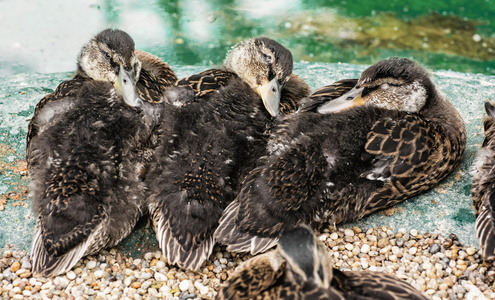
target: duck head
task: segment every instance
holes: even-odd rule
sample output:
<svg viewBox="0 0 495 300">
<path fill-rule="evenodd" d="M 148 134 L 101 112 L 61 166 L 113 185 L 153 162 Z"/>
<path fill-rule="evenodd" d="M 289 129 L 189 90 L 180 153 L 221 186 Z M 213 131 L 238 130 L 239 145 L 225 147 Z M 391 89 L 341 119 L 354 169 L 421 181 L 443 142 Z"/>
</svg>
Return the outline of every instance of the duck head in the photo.
<svg viewBox="0 0 495 300">
<path fill-rule="evenodd" d="M 81 50 L 78 60 L 78 72 L 81 76 L 88 77 L 94 80 L 111 82 L 114 85 L 116 92 L 122 96 L 126 104 L 133 107 L 137 107 L 141 106 L 142 102 L 137 93 L 136 84 L 139 78 L 141 67 L 141 63 L 138 59 L 135 54 L 134 42 L 130 36 L 123 31 L 116 29 L 105 29 L 90 40 Z"/>
<path fill-rule="evenodd" d="M 312 281 L 319 286 L 328 289 L 333 276 L 332 263 L 330 258 L 323 244 L 315 239 L 315 237 L 311 229 L 305 225 L 300 226 L 284 233 L 281 237 L 279 241 L 277 250 L 280 254 L 288 263 L 288 268 L 292 277 L 296 281 L 302 280 L 304 282 Z"/>
<path fill-rule="evenodd" d="M 275 41 L 265 37 L 257 37 L 242 42 L 237 45 L 228 53 L 224 64 L 226 69 L 237 74 L 240 78 L 251 86 L 260 96 L 267 111 L 273 116 L 278 115 L 281 94 L 281 90 L 289 78 L 292 73 L 293 61 L 291 52 Z"/>
<path fill-rule="evenodd" d="M 355 87 L 345 94 L 337 98 L 326 103 L 318 108 L 318 113 L 328 113 L 337 112 L 351 108 L 366 105 L 387 109 L 402 111 L 410 113 L 417 113 L 429 104 L 435 93 L 435 88 L 425 69 L 413 61 L 405 58 L 391 58 L 379 62 L 366 69 L 362 74 Z"/>
</svg>

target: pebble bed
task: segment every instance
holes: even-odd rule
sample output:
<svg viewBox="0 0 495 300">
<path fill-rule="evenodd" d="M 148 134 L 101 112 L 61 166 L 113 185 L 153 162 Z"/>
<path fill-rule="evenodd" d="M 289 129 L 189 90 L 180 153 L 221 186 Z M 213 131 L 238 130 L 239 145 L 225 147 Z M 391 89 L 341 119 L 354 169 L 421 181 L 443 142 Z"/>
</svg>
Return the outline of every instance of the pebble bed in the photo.
<svg viewBox="0 0 495 300">
<path fill-rule="evenodd" d="M 8 245 L 0 258 L 0 299 L 208 299 L 214 298 L 221 283 L 226 280 L 238 265 L 251 257 L 251 255 L 230 253 L 221 247 L 216 247 L 213 254 L 200 271 L 196 272 L 185 271 L 169 265 L 159 251 L 146 253 L 140 258 L 125 257 L 115 249 L 101 252 L 97 255 L 84 258 L 68 273 L 50 279 L 32 275 L 29 257 L 25 251 L 11 250 Z M 495 264 L 491 261 L 482 261 L 476 248 L 463 246 L 453 233 L 448 237 L 427 233 L 420 235 L 416 229 L 408 232 L 402 228 L 395 232 L 386 227 L 365 230 L 358 227 L 347 229 L 330 227 L 323 230 L 317 237 L 326 244 L 334 262 L 334 267 L 344 270 L 364 270 L 390 273 L 407 282 L 431 299 L 495 299 L 494 283 L 495 279 Z"/>
</svg>

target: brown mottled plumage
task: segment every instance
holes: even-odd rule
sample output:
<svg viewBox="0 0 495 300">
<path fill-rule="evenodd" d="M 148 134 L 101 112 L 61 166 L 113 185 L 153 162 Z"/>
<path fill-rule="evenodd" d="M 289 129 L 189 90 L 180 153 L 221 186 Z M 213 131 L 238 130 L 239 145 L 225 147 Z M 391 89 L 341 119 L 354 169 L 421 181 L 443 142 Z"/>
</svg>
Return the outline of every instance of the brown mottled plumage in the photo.
<svg viewBox="0 0 495 300">
<path fill-rule="evenodd" d="M 432 187 L 454 170 L 463 155 L 466 143 L 466 134 L 463 120 L 453 106 L 436 90 L 427 73 L 421 66 L 407 59 L 390 59 L 379 62 L 364 71 L 356 86 L 340 97 L 334 97 L 337 90 L 342 88 L 342 82 L 316 92 L 316 105 L 310 99 L 303 104 L 300 111 L 285 118 L 272 135 L 268 145 L 269 155 L 246 178 L 238 196 L 226 209 L 215 234 L 217 242 L 228 245 L 230 251 L 250 251 L 254 254 L 267 249 L 275 244 L 279 234 L 301 223 L 306 223 L 318 228 L 322 222 L 339 223 L 358 219 L 377 210 L 389 207 Z M 326 98 L 325 94 L 329 95 L 325 103 L 321 98 Z"/>
<path fill-rule="evenodd" d="M 308 227 L 303 226 L 291 230 L 283 234 L 276 249 L 267 253 L 256 256 L 240 265 L 221 287 L 216 299 L 220 300 L 229 299 L 245 300 L 252 299 L 386 299 L 392 300 L 397 299 L 428 299 L 406 283 L 390 275 L 376 272 L 352 271 L 341 271 L 333 268 L 330 256 L 324 245 L 316 238 Z"/>
<path fill-rule="evenodd" d="M 471 172 L 473 176 L 472 195 L 473 202 L 476 212 L 476 230 L 483 258 L 486 259 L 491 259 L 495 258 L 495 189 L 495 106 L 489 102 L 485 102 L 485 107 L 487 115 L 484 121 L 485 138 L 481 148 L 473 165 Z"/>
<path fill-rule="evenodd" d="M 123 31 L 108 29 L 99 33 L 84 46 L 78 60 L 78 71 L 74 78 L 60 84 L 58 88 L 39 102 L 30 123 L 27 138 L 27 160 L 33 210 L 38 216 L 36 231 L 31 252 L 33 263 L 33 272 L 49 277 L 66 272 L 72 268 L 82 256 L 95 253 L 103 248 L 115 245 L 130 232 L 140 216 L 144 187 L 141 177 L 156 145 L 154 139 L 162 108 L 160 101 L 162 91 L 176 81 L 176 76 L 169 67 L 150 54 L 135 51 L 133 39 Z M 143 60 L 146 69 L 142 69 L 138 57 Z"/>
<path fill-rule="evenodd" d="M 167 108 L 162 119 L 160 143 L 147 184 L 150 188 L 149 207 L 160 248 L 170 263 L 185 269 L 198 269 L 209 256 L 215 243 L 213 235 L 223 210 L 235 197 L 243 177 L 253 168 L 257 159 L 263 155 L 268 136 L 266 132 L 270 128 L 274 113 L 283 108 L 285 114 L 293 111 L 299 99 L 309 95 L 309 88 L 301 79 L 292 73 L 292 57 L 289 51 L 275 41 L 265 38 L 254 38 L 240 43 L 229 52 L 223 69 L 209 70 L 179 81 L 176 87 L 167 91 Z M 266 85 L 274 89 L 266 90 Z"/>
</svg>

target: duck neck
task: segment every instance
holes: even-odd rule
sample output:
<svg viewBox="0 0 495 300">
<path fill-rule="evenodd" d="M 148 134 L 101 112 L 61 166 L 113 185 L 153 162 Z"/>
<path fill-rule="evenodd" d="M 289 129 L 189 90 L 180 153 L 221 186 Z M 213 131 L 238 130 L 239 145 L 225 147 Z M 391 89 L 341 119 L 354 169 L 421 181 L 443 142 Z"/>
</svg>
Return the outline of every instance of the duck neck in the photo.
<svg viewBox="0 0 495 300">
<path fill-rule="evenodd" d="M 435 91 L 434 95 L 425 108 L 422 113 L 425 118 L 429 121 L 434 123 L 438 127 L 442 128 L 451 141 L 457 140 L 458 143 L 466 143 L 466 130 L 464 125 L 464 121 L 459 113 L 447 99 L 442 95 L 436 91 Z"/>
</svg>

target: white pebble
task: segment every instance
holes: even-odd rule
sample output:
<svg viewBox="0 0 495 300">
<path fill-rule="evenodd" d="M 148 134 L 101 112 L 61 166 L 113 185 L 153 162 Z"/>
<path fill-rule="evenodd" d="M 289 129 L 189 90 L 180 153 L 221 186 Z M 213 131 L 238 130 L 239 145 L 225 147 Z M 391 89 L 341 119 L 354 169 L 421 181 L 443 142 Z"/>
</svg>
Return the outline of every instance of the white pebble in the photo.
<svg viewBox="0 0 495 300">
<path fill-rule="evenodd" d="M 156 263 L 156 267 L 159 271 L 160 270 L 164 269 L 166 265 L 165 262 L 161 261 L 159 261 Z"/>
<path fill-rule="evenodd" d="M 76 274 L 72 271 L 69 271 L 66 275 L 66 277 L 70 280 L 74 280 L 76 278 Z"/>
<path fill-rule="evenodd" d="M 370 246 L 367 244 L 363 244 L 361 248 L 361 252 L 364 253 L 368 253 L 370 250 Z"/>
<path fill-rule="evenodd" d="M 349 236 L 350 237 L 354 236 L 354 231 L 351 229 L 345 229 L 344 232 L 345 236 Z"/>
<path fill-rule="evenodd" d="M 207 286 L 203 286 L 200 290 L 200 294 L 205 295 L 209 292 L 209 288 Z"/>
<path fill-rule="evenodd" d="M 472 38 L 473 40 L 473 41 L 477 42 L 481 41 L 481 36 L 478 34 L 474 34 Z"/>
<path fill-rule="evenodd" d="M 184 292 L 184 291 L 188 291 L 190 286 L 191 286 L 191 281 L 189 280 L 183 280 L 179 285 L 179 289 Z"/>
<path fill-rule="evenodd" d="M 414 237 L 416 237 L 418 235 L 418 231 L 416 229 L 412 229 L 410 232 L 410 235 Z"/>
<path fill-rule="evenodd" d="M 99 279 L 97 278 L 102 278 L 104 273 L 104 271 L 102 270 L 98 270 L 93 273 L 93 274 L 95 277 L 95 278 Z"/>
<path fill-rule="evenodd" d="M 153 258 L 154 254 L 150 252 L 149 252 L 144 255 L 144 259 L 149 261 Z"/>
<path fill-rule="evenodd" d="M 132 282 L 132 279 L 129 277 L 128 277 L 124 279 L 124 285 L 126 286 L 130 286 Z"/>
<path fill-rule="evenodd" d="M 163 286 L 159 288 L 159 292 L 163 294 L 169 294 L 169 293 L 171 289 L 171 287 L 167 285 L 163 285 Z"/>
<path fill-rule="evenodd" d="M 168 279 L 166 275 L 162 273 L 158 272 L 155 272 L 154 276 L 157 281 L 166 281 Z"/>
<path fill-rule="evenodd" d="M 86 266 L 88 269 L 92 269 L 95 268 L 97 263 L 95 262 L 97 261 L 88 261 L 88 264 L 87 262 Z"/>
<path fill-rule="evenodd" d="M 331 234 L 330 237 L 332 240 L 337 240 L 338 238 L 338 234 L 335 232 Z"/>
<path fill-rule="evenodd" d="M 411 247 L 409 250 L 409 254 L 413 255 L 416 254 L 418 249 L 416 248 L 418 247 Z"/>
</svg>

